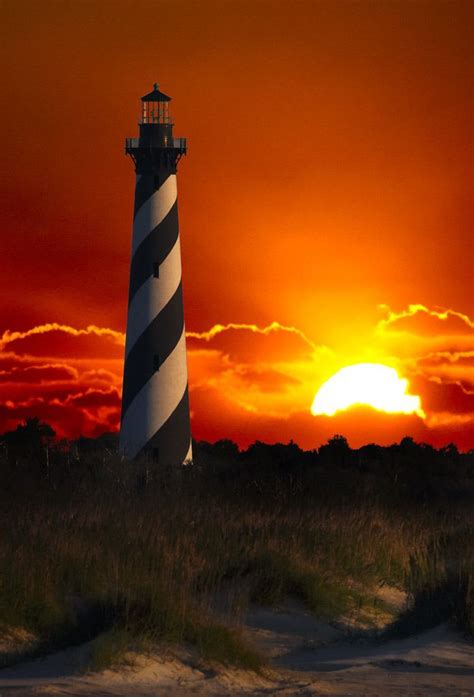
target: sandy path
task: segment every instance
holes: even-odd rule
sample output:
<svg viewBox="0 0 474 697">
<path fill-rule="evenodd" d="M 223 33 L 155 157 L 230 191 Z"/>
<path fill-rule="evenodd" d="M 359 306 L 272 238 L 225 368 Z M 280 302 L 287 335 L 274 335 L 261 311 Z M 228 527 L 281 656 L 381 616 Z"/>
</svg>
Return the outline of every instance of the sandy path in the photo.
<svg viewBox="0 0 474 697">
<path fill-rule="evenodd" d="M 348 695 L 371 697 L 422 697 L 474 697 L 474 645 L 465 641 L 456 633 L 443 626 L 409 639 L 394 641 L 378 646 L 344 645 L 315 649 L 299 648 L 277 659 L 278 665 L 300 673 L 305 672 L 320 684 L 321 694 Z"/>
<path fill-rule="evenodd" d="M 308 697 L 312 695 L 330 695 L 343 697 L 474 697 L 474 645 L 444 625 L 418 636 L 377 645 L 364 644 L 343 638 L 342 631 L 316 620 L 308 613 L 296 606 L 278 611 L 257 609 L 249 614 L 246 630 L 250 638 L 269 658 L 272 667 L 264 677 L 237 670 L 207 670 L 198 665 L 191 655 L 183 651 L 177 656 L 139 658 L 135 668 L 92 674 L 83 674 L 89 659 L 89 650 L 87 645 L 0 671 L 0 697 L 27 697 L 50 695 L 56 697 L 104 697 L 133 695 L 137 697 L 169 697 L 245 695 L 261 696 L 274 694 L 283 697 Z"/>
<path fill-rule="evenodd" d="M 352 642 L 343 631 L 317 620 L 303 608 L 293 605 L 280 611 L 258 609 L 250 613 L 248 620 L 249 633 L 264 654 L 272 657 L 272 665 L 288 674 L 302 683 L 306 680 L 308 694 L 332 695 L 362 697 L 474 697 L 474 644 L 466 640 L 458 633 L 444 625 L 414 637 L 382 643 L 362 642 L 354 636 Z"/>
</svg>

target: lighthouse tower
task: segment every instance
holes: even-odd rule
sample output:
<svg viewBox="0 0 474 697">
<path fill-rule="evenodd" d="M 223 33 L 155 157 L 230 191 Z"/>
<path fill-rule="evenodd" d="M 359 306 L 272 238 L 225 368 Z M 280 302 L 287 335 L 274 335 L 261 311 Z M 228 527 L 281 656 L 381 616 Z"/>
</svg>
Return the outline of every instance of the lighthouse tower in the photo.
<svg viewBox="0 0 474 697">
<path fill-rule="evenodd" d="M 192 459 L 189 411 L 184 318 L 183 307 L 176 176 L 177 164 L 186 151 L 186 138 L 173 138 L 173 126 L 169 113 L 170 97 L 162 93 L 155 83 L 153 91 L 142 97 L 142 111 L 139 126 L 139 138 L 126 139 L 125 151 L 133 160 L 136 173 L 136 182 L 123 388 L 120 440 L 120 451 L 130 459 L 142 454 L 151 456 L 160 464 L 179 465 Z"/>
</svg>

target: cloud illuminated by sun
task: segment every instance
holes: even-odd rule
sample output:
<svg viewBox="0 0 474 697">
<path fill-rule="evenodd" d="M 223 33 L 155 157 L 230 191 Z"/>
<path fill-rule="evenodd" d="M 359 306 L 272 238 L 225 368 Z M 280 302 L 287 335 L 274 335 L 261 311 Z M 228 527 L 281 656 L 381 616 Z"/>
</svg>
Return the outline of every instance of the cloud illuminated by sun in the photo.
<svg viewBox="0 0 474 697">
<path fill-rule="evenodd" d="M 419 396 L 407 394 L 408 381 L 400 377 L 395 369 L 382 364 L 370 363 L 361 363 L 355 365 L 344 367 L 326 381 L 316 393 L 311 409 L 312 415 L 323 415 L 332 416 L 336 413 L 357 405 L 366 405 L 383 412 L 389 413 L 416 414 L 421 417 L 425 417 Z"/>
</svg>

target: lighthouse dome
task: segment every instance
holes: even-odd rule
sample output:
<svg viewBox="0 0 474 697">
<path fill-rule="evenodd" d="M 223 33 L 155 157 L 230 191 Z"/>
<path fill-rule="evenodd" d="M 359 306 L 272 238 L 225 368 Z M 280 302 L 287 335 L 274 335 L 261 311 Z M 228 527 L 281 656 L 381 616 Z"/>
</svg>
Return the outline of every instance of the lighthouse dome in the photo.
<svg viewBox="0 0 474 697">
<path fill-rule="evenodd" d="M 161 92 L 158 88 L 159 87 L 157 83 L 155 83 L 152 91 L 140 98 L 142 102 L 167 102 L 171 101 L 171 97 Z"/>
</svg>

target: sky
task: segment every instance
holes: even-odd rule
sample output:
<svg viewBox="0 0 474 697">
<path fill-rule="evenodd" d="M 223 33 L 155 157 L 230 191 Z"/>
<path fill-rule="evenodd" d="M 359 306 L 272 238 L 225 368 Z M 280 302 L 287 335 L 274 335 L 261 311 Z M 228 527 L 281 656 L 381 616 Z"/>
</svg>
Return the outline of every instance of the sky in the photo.
<svg viewBox="0 0 474 697">
<path fill-rule="evenodd" d="M 188 155 L 179 164 L 178 184 L 192 428 L 195 439 L 231 438 L 243 446 L 254 441 L 295 441 L 305 448 L 316 447 L 338 432 L 355 447 L 368 442 L 392 443 L 407 435 L 440 447 L 453 441 L 462 449 L 474 448 L 473 173 L 473 3 L 456 1 L 241 0 L 2 0 L 4 87 L 2 138 L 3 199 L 0 244 L 0 433 L 35 415 L 51 423 L 60 437 L 94 436 L 119 426 L 134 187 L 133 165 L 124 155 L 124 138 L 138 135 L 139 99 L 156 81 L 173 99 L 174 135 L 188 137 Z M 423 415 L 385 414 L 363 406 L 328 417 L 310 413 L 315 392 L 342 367 L 370 361 L 395 368 L 421 402 Z"/>
</svg>

